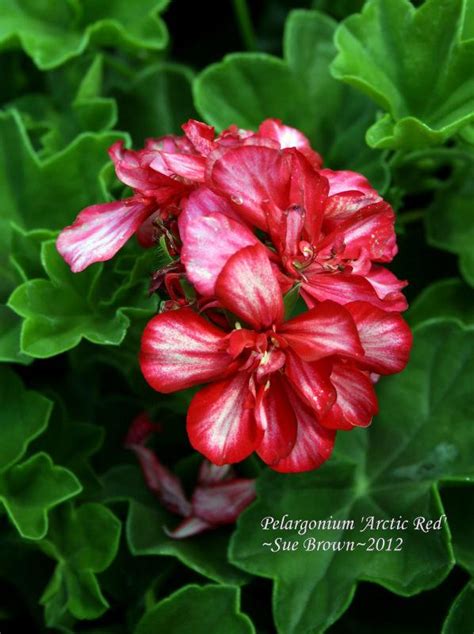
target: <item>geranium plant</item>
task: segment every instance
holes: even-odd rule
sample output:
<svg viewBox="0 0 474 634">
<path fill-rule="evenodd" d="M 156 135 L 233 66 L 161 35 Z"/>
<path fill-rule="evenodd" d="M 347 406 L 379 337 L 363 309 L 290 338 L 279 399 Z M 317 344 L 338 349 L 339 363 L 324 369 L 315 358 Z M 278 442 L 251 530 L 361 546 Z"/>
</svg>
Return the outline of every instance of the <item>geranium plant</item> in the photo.
<svg viewBox="0 0 474 634">
<path fill-rule="evenodd" d="M 381 631 L 389 620 L 397 632 L 462 634 L 473 631 L 474 525 L 472 521 L 474 466 L 474 278 L 472 186 L 474 158 L 474 8 L 469 0 L 316 0 L 291 10 L 286 0 L 189 5 L 179 1 L 20 3 L 7 0 L 0 10 L 0 40 L 4 74 L 0 134 L 2 304 L 0 308 L 1 411 L 0 489 L 3 512 L 0 577 L 4 588 L 0 630 L 152 634 L 160 631 L 302 634 Z M 387 605 L 383 622 L 366 605 Z"/>
</svg>

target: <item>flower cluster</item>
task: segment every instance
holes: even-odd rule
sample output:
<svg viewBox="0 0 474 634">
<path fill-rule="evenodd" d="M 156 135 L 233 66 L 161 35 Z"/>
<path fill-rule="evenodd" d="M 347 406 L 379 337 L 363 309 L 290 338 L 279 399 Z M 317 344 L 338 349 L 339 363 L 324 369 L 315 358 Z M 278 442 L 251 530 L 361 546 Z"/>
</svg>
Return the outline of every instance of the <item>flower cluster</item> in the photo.
<svg viewBox="0 0 474 634">
<path fill-rule="evenodd" d="M 151 247 L 163 238 L 174 261 L 153 274 L 153 289 L 164 288 L 168 297 L 143 334 L 140 362 L 144 377 L 157 392 L 168 393 L 207 383 L 193 398 L 186 418 L 190 444 L 217 466 L 241 461 L 255 451 L 268 466 L 283 473 L 315 469 L 331 455 L 336 431 L 369 424 L 378 407 L 373 385 L 381 375 L 399 372 L 406 365 L 412 341 L 411 333 L 399 313 L 408 306 L 401 290 L 406 285 L 383 266 L 397 254 L 393 211 L 360 173 L 322 169 L 322 161 L 302 133 L 275 120 L 265 120 L 256 133 L 232 126 L 216 136 L 213 128 L 193 119 L 183 126 L 184 136 L 149 140 L 142 151 L 126 150 L 119 142 L 109 150 L 119 179 L 132 188 L 133 195 L 125 200 L 88 207 L 58 237 L 57 248 L 74 271 L 80 271 L 93 262 L 109 260 L 135 232 L 142 247 Z"/>
</svg>

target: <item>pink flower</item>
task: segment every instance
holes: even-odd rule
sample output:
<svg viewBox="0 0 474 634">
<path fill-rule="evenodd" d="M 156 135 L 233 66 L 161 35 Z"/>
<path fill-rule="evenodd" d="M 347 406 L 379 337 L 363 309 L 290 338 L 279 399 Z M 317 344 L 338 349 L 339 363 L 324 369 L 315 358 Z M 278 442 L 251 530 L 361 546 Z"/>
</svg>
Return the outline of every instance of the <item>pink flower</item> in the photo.
<svg viewBox="0 0 474 634">
<path fill-rule="evenodd" d="M 359 302 L 343 307 L 331 301 L 325 301 L 289 321 L 284 321 L 284 306 L 278 278 L 263 246 L 257 244 L 241 248 L 228 259 L 216 279 L 214 292 L 221 306 L 243 323 L 243 327 L 236 321 L 230 332 L 223 331 L 187 307 L 155 316 L 148 324 L 143 335 L 140 359 L 143 374 L 152 387 L 161 392 L 168 393 L 203 383 L 211 383 L 194 396 L 187 414 L 187 429 L 191 444 L 212 462 L 219 465 L 238 462 L 254 451 L 275 470 L 288 472 L 309 470 L 319 466 L 330 456 L 334 442 L 334 428 L 350 428 L 355 425 L 367 425 L 377 410 L 377 403 L 369 372 L 388 373 L 400 371 L 406 363 L 411 343 L 411 334 L 401 317 Z"/>
<path fill-rule="evenodd" d="M 316 170 L 297 149 L 280 150 L 258 146 L 241 146 L 229 150 L 214 163 L 208 180 L 209 190 L 201 188 L 188 198 L 178 223 L 183 243 L 182 260 L 189 278 L 201 294 L 212 295 L 216 278 L 228 257 L 243 245 L 257 243 L 255 228 L 265 232 L 263 240 L 276 254 L 273 259 L 287 279 L 285 283 L 288 288 L 298 283 L 303 298 L 311 308 L 318 301 L 330 300 L 343 304 L 355 301 L 365 301 L 385 310 L 400 312 L 408 306 L 401 290 L 406 285 L 381 265 L 392 260 L 397 251 L 393 210 L 370 186 L 364 177 L 352 172 L 335 172 L 331 170 Z"/>
<path fill-rule="evenodd" d="M 133 190 L 133 195 L 123 200 L 90 206 L 80 212 L 74 223 L 62 231 L 57 241 L 57 248 L 74 272 L 80 272 L 93 263 L 110 260 L 136 232 L 143 247 L 151 247 L 160 235 L 160 222 L 179 215 L 183 202 L 192 190 L 206 182 L 208 173 L 214 162 L 231 148 L 243 145 L 267 145 L 278 149 L 292 144 L 300 149 L 315 165 L 321 166 L 320 156 L 311 149 L 308 140 L 298 131 L 282 124 L 276 120 L 266 120 L 257 134 L 231 126 L 215 138 L 214 128 L 198 121 L 191 120 L 183 125 L 184 137 L 170 135 L 157 139 L 149 139 L 144 150 L 134 151 L 125 149 L 122 142 L 115 143 L 109 150 L 119 180 Z"/>
<path fill-rule="evenodd" d="M 176 539 L 183 539 L 225 525 L 234 523 L 240 514 L 255 498 L 254 479 L 237 478 L 229 466 L 220 467 L 203 460 L 199 471 L 197 484 L 190 501 L 186 496 L 179 478 L 162 464 L 152 450 L 146 447 L 147 441 L 154 432 L 161 428 L 157 425 L 153 424 L 147 414 L 143 413 L 134 420 L 125 440 L 125 446 L 136 454 L 149 489 L 156 495 L 164 508 L 173 513 L 184 518 L 178 526 L 172 530 L 164 529 L 169 536 Z"/>
</svg>

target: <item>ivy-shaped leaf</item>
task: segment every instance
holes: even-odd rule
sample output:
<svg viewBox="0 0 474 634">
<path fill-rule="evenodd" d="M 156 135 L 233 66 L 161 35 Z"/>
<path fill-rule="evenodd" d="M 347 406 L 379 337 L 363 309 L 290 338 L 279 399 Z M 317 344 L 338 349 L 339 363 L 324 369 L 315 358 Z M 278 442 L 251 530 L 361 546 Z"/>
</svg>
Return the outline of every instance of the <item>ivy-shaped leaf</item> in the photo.
<svg viewBox="0 0 474 634">
<path fill-rule="evenodd" d="M 208 122 L 220 129 L 234 123 L 243 128 L 256 129 L 264 118 L 275 117 L 300 129 L 308 135 L 316 149 L 321 152 L 328 166 L 335 169 L 353 169 L 363 172 L 377 187 L 384 188 L 387 183 L 387 170 L 380 152 L 375 152 L 366 146 L 364 137 L 367 126 L 374 116 L 374 109 L 369 100 L 352 89 L 333 79 L 328 68 L 337 51 L 332 41 L 337 22 L 316 11 L 297 10 L 290 13 L 286 23 L 284 38 L 284 60 L 262 53 L 239 53 L 226 56 L 222 62 L 209 66 L 196 79 L 193 86 L 196 108 Z"/>
<path fill-rule="evenodd" d="M 474 79 L 472 73 L 474 62 L 474 48 L 471 43 L 462 41 L 463 15 L 465 0 L 427 0 L 417 10 L 409 0 L 368 0 L 360 14 L 350 16 L 338 27 L 335 40 L 339 53 L 332 66 L 333 76 L 363 91 L 388 113 L 368 130 L 367 139 L 369 145 L 379 148 L 409 148 L 441 144 L 474 119 Z M 440 73 L 440 59 L 443 65 Z"/>
<path fill-rule="evenodd" d="M 274 614 L 278 632 L 304 634 L 322 631 L 337 619 L 349 604 L 359 580 L 376 582 L 399 594 L 410 595 L 439 584 L 451 569 L 454 559 L 445 523 L 441 520 L 439 529 L 426 533 L 414 528 L 412 520 L 420 515 L 435 521 L 444 513 L 436 485 L 440 480 L 474 476 L 472 420 L 474 413 L 474 394 L 472 388 L 474 365 L 474 329 L 464 329 L 458 322 L 437 320 L 415 328 L 415 343 L 407 370 L 394 377 L 384 378 L 378 387 L 380 413 L 370 430 L 358 430 L 339 435 L 335 457 L 319 470 L 308 474 L 286 475 L 267 472 L 259 479 L 257 486 L 258 501 L 241 515 L 230 549 L 231 561 L 251 573 L 274 579 Z M 260 522 L 266 517 L 282 518 L 285 514 L 289 519 L 354 521 L 354 527 L 349 523 L 335 525 L 335 530 L 313 530 L 301 537 L 297 530 L 264 530 Z M 406 531 L 376 530 L 361 533 L 362 518 L 371 516 L 377 519 L 406 518 L 410 523 Z M 272 552 L 263 542 L 272 544 L 277 537 L 300 543 L 297 551 Z M 313 537 L 316 542 L 327 542 L 326 546 L 307 552 L 302 544 L 307 537 Z M 367 552 L 370 537 L 384 538 L 382 551 Z M 403 539 L 400 552 L 392 552 L 399 537 Z M 343 551 L 334 550 L 333 542 L 342 542 Z"/>
<path fill-rule="evenodd" d="M 9 300 L 8 305 L 19 315 L 24 318 L 21 335 L 21 350 L 27 354 L 37 358 L 44 358 L 59 354 L 74 347 L 84 338 L 94 343 L 105 345 L 119 345 L 123 339 L 130 323 L 126 307 L 122 303 L 112 304 L 100 293 L 99 289 L 110 285 L 103 279 L 104 265 L 98 264 L 79 274 L 73 274 L 56 249 L 54 240 L 42 244 L 41 261 L 50 280 L 37 279 L 26 282 L 15 290 Z M 155 300 L 147 299 L 143 290 L 143 297 L 137 297 L 137 305 L 131 304 L 130 310 L 135 311 L 143 309 L 144 304 L 151 310 Z M 128 291 L 128 287 L 113 287 L 106 292 L 117 292 L 119 297 Z"/>
<path fill-rule="evenodd" d="M 228 634 L 255 634 L 255 630 L 249 618 L 240 611 L 240 601 L 238 588 L 230 586 L 205 586 L 189 585 L 182 588 L 150 609 L 142 618 L 135 629 L 133 634 L 156 634 L 164 630 L 169 634 L 208 634 L 212 632 L 224 632 Z"/>
<path fill-rule="evenodd" d="M 48 531 L 48 513 L 51 509 L 81 492 L 82 486 L 75 476 L 68 470 L 62 467 L 54 465 L 50 457 L 44 453 L 39 453 L 24 461 L 15 465 L 0 476 L 0 498 L 4 505 L 9 517 L 21 535 L 26 538 L 37 540 L 42 539 Z"/>
<path fill-rule="evenodd" d="M 0 17 L 0 48 L 11 48 L 20 45 L 40 69 L 46 70 L 55 67 L 80 54 L 91 44 L 99 44 L 104 46 L 117 45 L 133 51 L 140 51 L 144 49 L 161 50 L 166 46 L 168 39 L 167 30 L 158 13 L 166 7 L 168 0 L 142 0 L 130 3 L 125 0 L 113 0 L 104 4 L 93 0 L 51 0 L 39 3 L 35 0 L 6 0 L 1 4 Z"/>
<path fill-rule="evenodd" d="M 95 619 L 106 611 L 108 604 L 101 591 L 96 575 L 108 568 L 116 556 L 120 538 L 121 524 L 115 515 L 103 505 L 91 503 L 75 508 L 71 505 L 64 505 L 52 515 L 48 535 L 40 544 L 45 553 L 58 561 L 53 577 L 42 595 L 41 602 L 45 607 L 45 615 L 47 626 L 54 627 L 68 613 L 79 619 Z"/>
<path fill-rule="evenodd" d="M 26 390 L 18 377 L 5 366 L 0 366 L 0 472 L 3 472 L 23 457 L 29 444 L 46 429 L 52 408 L 52 402 L 37 392 Z"/>
<path fill-rule="evenodd" d="M 474 581 L 471 581 L 458 596 L 454 602 L 445 621 L 441 634 L 471 634 L 474 630 L 474 613 L 473 609 L 474 601 Z"/>
<path fill-rule="evenodd" d="M 102 169 L 109 161 L 107 150 L 117 139 L 125 138 L 123 134 L 109 132 L 99 133 L 85 133 L 79 136 L 63 150 L 44 160 L 40 159 L 33 149 L 19 114 L 13 111 L 0 113 L 0 189 L 2 193 L 2 216 L 15 221 L 18 225 L 28 229 L 42 228 L 59 229 L 71 223 L 79 211 L 86 206 L 105 200 L 106 194 L 100 175 Z"/>
<path fill-rule="evenodd" d="M 453 176 L 437 194 L 433 203 L 427 210 L 426 220 L 427 238 L 428 242 L 437 247 L 448 251 L 460 256 L 460 266 L 463 276 L 470 285 L 474 287 L 474 251 L 473 247 L 474 241 L 474 214 L 472 204 L 474 193 L 474 150 L 470 151 L 470 163 L 465 167 L 458 166 L 454 172 Z"/>
</svg>

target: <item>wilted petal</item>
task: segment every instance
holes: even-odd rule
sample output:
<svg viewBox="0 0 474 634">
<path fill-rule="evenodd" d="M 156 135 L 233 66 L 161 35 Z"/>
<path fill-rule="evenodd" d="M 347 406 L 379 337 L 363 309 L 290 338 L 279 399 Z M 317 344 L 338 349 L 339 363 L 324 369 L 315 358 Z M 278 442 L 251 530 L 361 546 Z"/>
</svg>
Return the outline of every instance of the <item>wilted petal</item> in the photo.
<svg viewBox="0 0 474 634">
<path fill-rule="evenodd" d="M 364 356 L 360 363 L 365 367 L 379 374 L 392 374 L 400 371 L 407 365 L 413 338 L 409 327 L 399 314 L 382 310 L 361 301 L 346 305 L 347 310 L 351 313 L 359 334 L 360 340 L 365 352 Z"/>
<path fill-rule="evenodd" d="M 233 255 L 225 265 L 217 279 L 215 286 L 216 295 L 224 306 L 245 322 L 257 329 L 268 328 L 282 320 L 284 311 L 282 295 L 278 281 L 264 247 L 259 245 L 245 247 Z"/>
<path fill-rule="evenodd" d="M 283 336 L 293 350 L 305 361 L 316 361 L 322 358 L 337 354 L 352 356 L 362 356 L 364 352 L 359 340 L 356 327 L 350 314 L 341 306 L 333 302 L 325 301 L 315 307 L 283 324 L 279 329 L 279 333 Z"/>
<path fill-rule="evenodd" d="M 120 201 L 90 206 L 81 211 L 73 224 L 62 230 L 56 242 L 58 251 L 70 266 L 73 272 L 80 272 L 93 263 L 110 260 L 138 229 L 143 221 L 153 212 L 153 205 L 148 201 L 144 201 L 134 198 L 130 198 Z"/>
<path fill-rule="evenodd" d="M 198 486 L 195 490 L 192 498 L 193 514 L 197 517 L 214 526 L 229 524 L 234 523 L 240 514 L 255 498 L 255 484 L 253 479 L 234 479 L 214 485 L 202 487 Z"/>
<path fill-rule="evenodd" d="M 320 425 L 317 421 L 315 412 L 305 405 L 288 384 L 286 390 L 289 402 L 294 412 L 297 422 L 297 436 L 295 444 L 290 454 L 275 465 L 271 465 L 272 469 L 281 472 L 297 472 L 308 471 L 317 468 L 330 457 L 334 445 L 335 431 L 331 430 Z"/>
<path fill-rule="evenodd" d="M 132 445 L 144 445 L 153 433 L 161 430 L 161 425 L 153 422 L 147 412 L 143 412 L 134 419 L 127 433 L 124 443 L 124 447 L 129 447 Z"/>
<path fill-rule="evenodd" d="M 242 371 L 227 379 L 212 384 L 204 388 L 194 396 L 189 407 L 187 417 L 187 431 L 192 446 L 212 462 L 218 465 L 239 462 L 252 453 L 257 447 L 261 437 L 261 432 L 255 422 L 253 410 L 254 403 L 249 387 L 249 374 Z"/>
<path fill-rule="evenodd" d="M 150 320 L 143 332 L 140 355 L 140 362 L 142 373 L 149 384 L 158 391 L 167 393 L 187 388 L 222 376 L 233 359 L 225 352 L 226 342 L 224 333 L 188 308 L 161 313 Z"/>
<path fill-rule="evenodd" d="M 289 454 L 295 443 L 297 430 L 295 415 L 284 390 L 283 381 L 278 374 L 273 374 L 267 384 L 260 386 L 257 396 L 255 412 L 256 420 L 263 432 L 263 437 L 257 449 L 257 453 L 264 462 L 271 465 L 276 463 Z"/>
<path fill-rule="evenodd" d="M 370 424 L 372 418 L 378 411 L 377 401 L 372 382 L 368 374 L 351 365 L 335 362 L 331 375 L 331 380 L 336 390 L 337 396 L 334 404 L 321 421 L 324 426 L 334 429 L 351 429 L 356 426 L 364 427 Z"/>
<path fill-rule="evenodd" d="M 152 450 L 144 446 L 131 444 L 127 447 L 135 453 L 138 459 L 148 487 L 158 498 L 164 507 L 170 511 L 186 517 L 191 513 L 191 505 L 186 498 L 180 480 L 163 465 L 160 462 Z"/>
<path fill-rule="evenodd" d="M 196 535 L 213 528 L 212 525 L 197 517 L 188 517 L 179 524 L 175 529 L 171 530 L 164 528 L 165 532 L 169 537 L 180 540 Z"/>
</svg>

